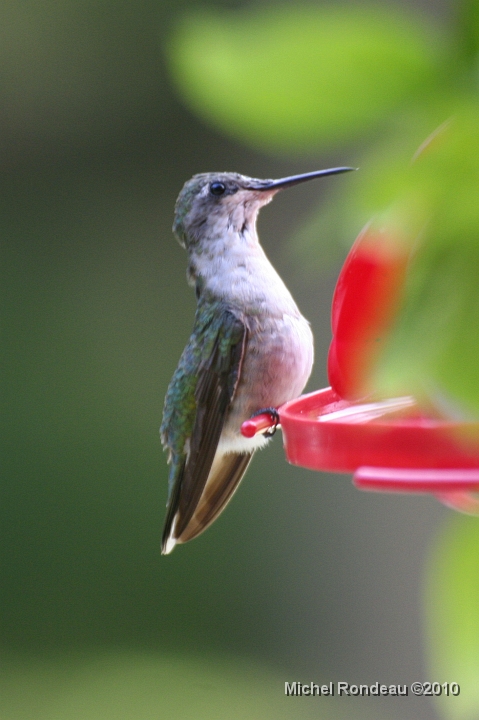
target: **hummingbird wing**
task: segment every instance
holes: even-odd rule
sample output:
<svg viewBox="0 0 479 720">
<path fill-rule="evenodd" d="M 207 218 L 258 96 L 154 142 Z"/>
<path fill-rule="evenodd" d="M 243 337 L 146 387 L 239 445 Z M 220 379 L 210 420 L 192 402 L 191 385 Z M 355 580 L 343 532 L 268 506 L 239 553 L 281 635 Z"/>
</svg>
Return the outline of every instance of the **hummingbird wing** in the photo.
<svg viewBox="0 0 479 720">
<path fill-rule="evenodd" d="M 243 475 L 252 454 L 223 455 L 214 461 L 222 430 L 238 384 L 248 335 L 246 324 L 231 308 L 220 302 L 200 301 L 191 338 L 183 353 L 167 392 L 161 432 L 163 444 L 169 451 L 170 473 L 169 480 L 170 490 L 161 551 L 166 554 L 172 550 L 176 541 L 185 542 L 202 532 L 223 509 Z"/>
</svg>

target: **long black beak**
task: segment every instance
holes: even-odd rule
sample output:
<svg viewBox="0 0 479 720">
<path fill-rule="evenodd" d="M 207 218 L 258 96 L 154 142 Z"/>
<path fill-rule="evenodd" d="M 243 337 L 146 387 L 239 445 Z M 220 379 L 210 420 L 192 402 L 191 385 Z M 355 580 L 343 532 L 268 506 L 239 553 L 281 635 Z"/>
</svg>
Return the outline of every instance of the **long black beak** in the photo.
<svg viewBox="0 0 479 720">
<path fill-rule="evenodd" d="M 320 177 L 338 174 L 355 170 L 358 168 L 348 167 L 337 167 L 287 177 L 276 180 L 272 180 L 260 181 L 251 185 L 251 189 L 268 191 L 273 190 L 279 190 L 288 187 Z"/>
</svg>

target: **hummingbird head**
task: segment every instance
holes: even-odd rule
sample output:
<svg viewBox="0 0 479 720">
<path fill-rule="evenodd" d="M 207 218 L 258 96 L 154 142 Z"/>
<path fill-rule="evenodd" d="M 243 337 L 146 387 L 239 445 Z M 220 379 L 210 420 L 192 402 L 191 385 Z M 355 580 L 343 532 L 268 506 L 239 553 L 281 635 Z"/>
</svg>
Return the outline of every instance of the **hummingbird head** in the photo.
<svg viewBox="0 0 479 720">
<path fill-rule="evenodd" d="M 204 245 L 229 235 L 244 235 L 249 228 L 251 237 L 255 236 L 254 229 L 257 215 L 261 207 L 269 202 L 279 190 L 318 177 L 346 172 L 355 169 L 348 167 L 339 167 L 273 180 L 269 179 L 263 180 L 229 172 L 198 174 L 184 184 L 176 203 L 173 230 L 181 245 L 189 251 L 203 252 Z"/>
</svg>

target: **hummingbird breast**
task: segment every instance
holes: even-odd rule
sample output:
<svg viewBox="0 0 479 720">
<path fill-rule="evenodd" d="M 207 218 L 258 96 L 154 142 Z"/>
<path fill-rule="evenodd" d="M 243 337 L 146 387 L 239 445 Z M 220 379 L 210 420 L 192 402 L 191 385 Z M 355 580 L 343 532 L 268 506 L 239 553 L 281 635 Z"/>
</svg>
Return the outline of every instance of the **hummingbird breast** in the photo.
<svg viewBox="0 0 479 720">
<path fill-rule="evenodd" d="M 239 440 L 241 423 L 259 410 L 268 407 L 277 407 L 301 394 L 309 378 L 313 366 L 314 352 L 313 337 L 309 323 L 301 314 L 289 291 L 258 245 L 260 252 L 250 257 L 238 267 L 230 271 L 230 301 L 237 309 L 248 328 L 248 339 L 242 364 L 240 378 L 232 407 L 223 432 L 223 441 L 235 437 Z"/>
<path fill-rule="evenodd" d="M 224 437 L 238 434 L 242 423 L 260 409 L 268 407 L 277 407 L 301 394 L 311 373 L 314 354 L 312 333 L 309 324 L 298 310 L 298 316 L 293 316 L 286 314 L 281 317 L 267 316 L 251 316 L 246 319 L 249 329 L 248 342 L 234 401 L 224 431 Z"/>
</svg>

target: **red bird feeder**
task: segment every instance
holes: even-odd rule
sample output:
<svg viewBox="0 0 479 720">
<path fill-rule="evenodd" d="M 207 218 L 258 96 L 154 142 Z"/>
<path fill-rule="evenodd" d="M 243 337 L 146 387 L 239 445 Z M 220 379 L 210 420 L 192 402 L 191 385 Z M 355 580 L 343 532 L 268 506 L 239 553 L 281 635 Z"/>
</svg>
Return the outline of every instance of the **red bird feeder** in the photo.
<svg viewBox="0 0 479 720">
<path fill-rule="evenodd" d="M 479 514 L 479 499 L 472 493 L 479 492 L 479 442 L 466 442 L 466 438 L 479 438 L 479 423 L 455 422 L 423 412 L 413 397 L 406 396 L 376 401 L 364 400 L 368 371 L 372 368 L 381 348 L 381 341 L 390 325 L 399 304 L 408 260 L 407 254 L 396 251 L 380 234 L 367 229 L 357 240 L 349 254 L 340 274 L 333 297 L 332 314 L 333 337 L 328 358 L 328 371 L 331 387 L 301 397 L 278 408 L 286 457 L 290 463 L 315 470 L 354 473 L 353 482 L 357 488 L 370 491 L 433 494 L 443 503 L 457 510 L 471 514 Z M 274 427 L 274 420 L 267 412 L 242 423 L 242 432 L 247 438 Z"/>
</svg>

